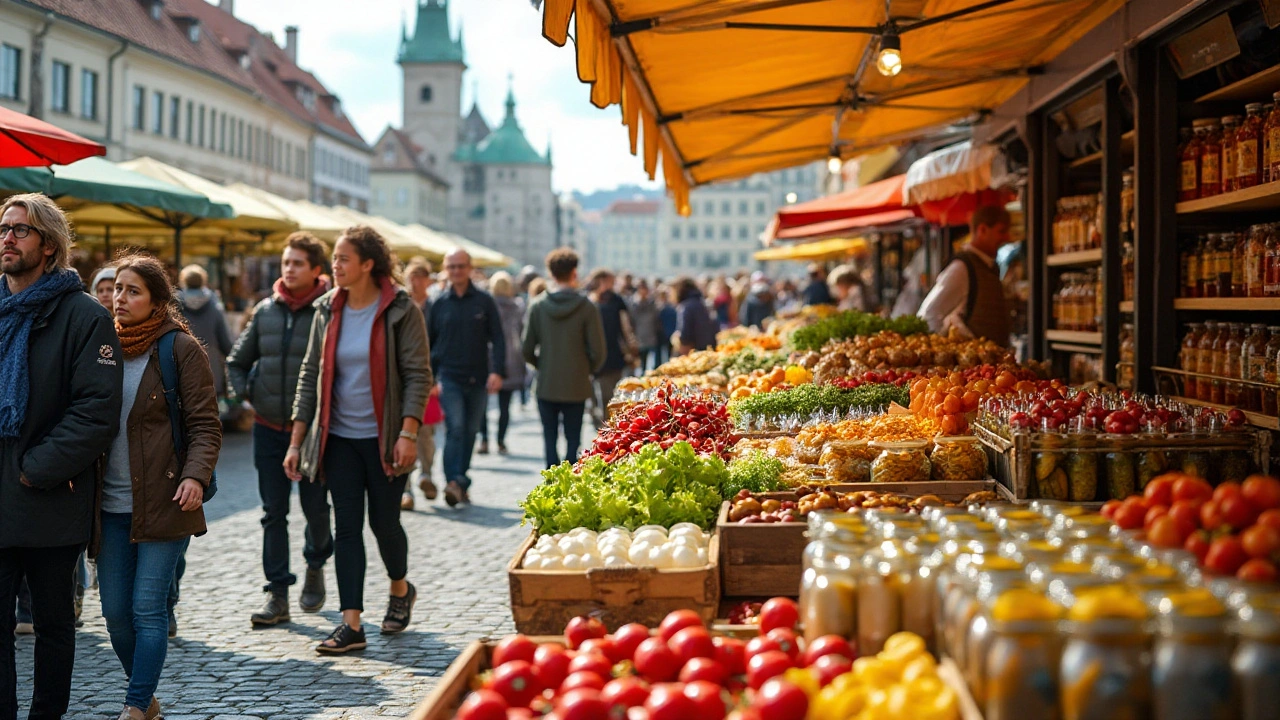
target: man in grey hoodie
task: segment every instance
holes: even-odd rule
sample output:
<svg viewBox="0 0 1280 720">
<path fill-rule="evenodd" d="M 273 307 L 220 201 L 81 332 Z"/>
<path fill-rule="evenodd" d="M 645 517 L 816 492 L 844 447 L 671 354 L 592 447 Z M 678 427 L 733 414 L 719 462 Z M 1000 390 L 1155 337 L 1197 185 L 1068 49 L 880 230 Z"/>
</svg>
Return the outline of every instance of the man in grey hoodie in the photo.
<svg viewBox="0 0 1280 720">
<path fill-rule="evenodd" d="M 181 289 L 178 298 L 182 313 L 190 326 L 192 334 L 205 346 L 210 361 L 218 397 L 224 397 L 227 391 L 225 365 L 226 356 L 231 352 L 233 345 L 221 303 L 208 285 L 208 276 L 203 267 L 194 264 L 184 267 L 180 274 Z"/>
<path fill-rule="evenodd" d="M 543 428 L 545 457 L 548 468 L 560 463 L 557 447 L 560 426 L 563 425 L 566 443 L 565 461 L 576 462 L 581 439 L 581 429 L 586 400 L 593 396 L 592 376 L 603 366 L 607 354 L 601 314 L 595 305 L 578 291 L 578 256 L 571 248 L 558 248 L 547 255 L 546 266 L 555 283 L 551 291 L 540 296 L 530 305 L 522 339 L 522 353 L 525 361 L 537 369 L 535 392 Z"/>
</svg>

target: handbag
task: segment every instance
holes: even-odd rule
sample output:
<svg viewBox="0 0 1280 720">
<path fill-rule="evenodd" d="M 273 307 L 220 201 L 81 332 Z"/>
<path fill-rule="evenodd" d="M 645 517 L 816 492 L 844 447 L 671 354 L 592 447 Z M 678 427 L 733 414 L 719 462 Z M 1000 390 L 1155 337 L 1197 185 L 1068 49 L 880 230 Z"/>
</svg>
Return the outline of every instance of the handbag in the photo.
<svg viewBox="0 0 1280 720">
<path fill-rule="evenodd" d="M 157 343 L 162 380 L 162 388 L 169 414 L 173 443 L 180 462 L 184 462 L 187 446 L 187 437 L 185 425 L 182 416 L 181 402 L 178 390 L 178 372 L 174 345 L 176 335 L 180 330 L 171 330 L 162 335 Z M 211 474 L 210 482 L 203 492 L 202 503 L 206 503 L 216 495 L 217 491 L 216 471 Z"/>
</svg>

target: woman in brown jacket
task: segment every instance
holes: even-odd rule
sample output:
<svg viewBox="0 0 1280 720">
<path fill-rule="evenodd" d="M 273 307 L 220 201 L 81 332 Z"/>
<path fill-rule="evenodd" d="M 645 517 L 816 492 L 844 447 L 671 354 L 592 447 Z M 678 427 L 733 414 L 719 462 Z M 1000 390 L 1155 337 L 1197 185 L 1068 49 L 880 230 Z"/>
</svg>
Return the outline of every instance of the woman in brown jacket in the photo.
<svg viewBox="0 0 1280 720">
<path fill-rule="evenodd" d="M 121 341 L 124 388 L 119 430 L 109 453 L 102 493 L 101 538 L 98 567 L 102 607 L 111 643 L 130 681 L 119 720 L 148 720 L 161 714 L 155 694 L 167 651 L 168 620 L 167 597 L 177 561 L 190 537 L 206 533 L 202 502 L 219 455 L 221 430 L 212 374 L 206 352 L 188 330 L 174 302 L 173 291 L 162 263 L 147 254 L 132 254 L 117 262 L 113 301 L 117 332 Z M 178 392 L 187 448 L 181 457 L 175 447 L 161 373 L 158 340 L 175 331 L 173 347 L 178 373 Z"/>
</svg>

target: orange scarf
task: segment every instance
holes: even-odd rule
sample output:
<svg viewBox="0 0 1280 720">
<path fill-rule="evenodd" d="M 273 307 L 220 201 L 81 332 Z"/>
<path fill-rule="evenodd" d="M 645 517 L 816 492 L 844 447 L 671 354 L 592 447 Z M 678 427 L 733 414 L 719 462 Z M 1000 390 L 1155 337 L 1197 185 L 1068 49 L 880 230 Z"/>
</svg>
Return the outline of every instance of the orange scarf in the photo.
<svg viewBox="0 0 1280 720">
<path fill-rule="evenodd" d="M 155 312 L 146 320 L 134 325 L 122 326 L 117 318 L 115 325 L 125 357 L 130 359 L 142 355 L 158 338 L 159 330 L 168 318 L 168 313 L 162 309 Z"/>
</svg>

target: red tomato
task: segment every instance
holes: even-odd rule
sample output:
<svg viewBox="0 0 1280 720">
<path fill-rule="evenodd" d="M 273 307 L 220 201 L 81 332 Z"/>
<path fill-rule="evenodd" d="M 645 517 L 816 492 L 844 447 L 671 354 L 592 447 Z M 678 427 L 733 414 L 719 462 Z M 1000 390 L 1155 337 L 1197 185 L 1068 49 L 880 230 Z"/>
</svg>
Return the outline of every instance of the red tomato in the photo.
<svg viewBox="0 0 1280 720">
<path fill-rule="evenodd" d="M 672 611 L 662 621 L 658 629 L 658 635 L 664 642 L 669 641 L 672 636 L 681 629 L 688 627 L 705 627 L 703 620 L 695 611 L 686 609 Z"/>
<path fill-rule="evenodd" d="M 1241 566 L 1236 575 L 1238 579 L 1249 582 L 1259 582 L 1272 583 L 1277 580 L 1277 569 L 1274 564 L 1267 560 L 1259 558 L 1255 558 L 1248 561 Z"/>
<path fill-rule="evenodd" d="M 1173 496 L 1174 480 L 1166 476 L 1160 476 L 1150 480 L 1143 490 L 1143 496 L 1149 503 L 1169 506 L 1173 503 Z"/>
<path fill-rule="evenodd" d="M 1213 491 L 1211 499 L 1221 504 L 1223 500 L 1229 497 L 1243 497 L 1240 483 L 1232 481 L 1220 483 Z"/>
<path fill-rule="evenodd" d="M 1146 531 L 1147 538 L 1153 545 L 1163 548 L 1179 548 L 1185 543 L 1178 530 L 1177 524 L 1171 517 L 1163 516 L 1157 518 L 1148 527 Z"/>
<path fill-rule="evenodd" d="M 795 601 L 784 597 L 776 597 L 765 602 L 761 608 L 760 615 L 760 631 L 765 634 L 776 628 L 785 628 L 794 630 L 799 620 L 799 609 Z"/>
<path fill-rule="evenodd" d="M 1233 529 L 1240 530 L 1253 525 L 1257 519 L 1258 512 L 1240 492 L 1229 496 L 1218 502 L 1224 519 Z"/>
<path fill-rule="evenodd" d="M 752 705 L 760 710 L 763 720 L 804 720 L 808 710 L 808 697 L 799 687 L 789 682 L 775 678 L 765 683 L 760 689 Z"/>
<path fill-rule="evenodd" d="M 1168 516 L 1174 520 L 1180 535 L 1184 539 L 1200 527 L 1199 506 L 1195 501 L 1178 501 L 1168 510 Z"/>
<path fill-rule="evenodd" d="M 469 694 L 465 699 L 457 711 L 456 720 L 506 720 L 508 704 L 502 696 L 494 690 L 486 689 L 480 689 Z"/>
<path fill-rule="evenodd" d="M 1218 502 L 1210 500 L 1201 505 L 1199 513 L 1200 517 L 1200 524 L 1202 528 L 1211 532 L 1216 531 L 1227 523 Z"/>
<path fill-rule="evenodd" d="M 1113 499 L 1105 502 L 1100 511 L 1103 516 L 1109 519 L 1114 519 L 1114 514 L 1121 504 L 1121 500 Z"/>
<path fill-rule="evenodd" d="M 615 679 L 606 684 L 601 692 L 601 696 L 610 707 L 611 714 L 620 707 L 624 712 L 628 708 L 642 706 L 650 693 L 649 686 L 635 676 L 627 676 Z"/>
<path fill-rule="evenodd" d="M 615 642 L 607 636 L 603 638 L 593 638 L 583 642 L 579 649 L 579 653 L 597 654 L 604 656 L 612 663 L 616 663 L 628 658 L 622 657 L 620 651 Z"/>
<path fill-rule="evenodd" d="M 645 640 L 637 647 L 634 658 L 634 663 L 636 671 L 647 679 L 657 682 L 667 682 L 676 678 L 681 667 L 678 657 L 661 638 L 652 637 Z"/>
<path fill-rule="evenodd" d="M 748 686 L 754 689 L 759 689 L 765 682 L 782 674 L 788 669 L 794 667 L 793 661 L 786 653 L 772 649 L 749 658 L 747 666 L 747 678 Z"/>
<path fill-rule="evenodd" d="M 1273 477 L 1254 475 L 1247 478 L 1242 486 L 1242 494 L 1254 507 L 1261 511 L 1269 509 L 1280 508 L 1280 480 Z"/>
<path fill-rule="evenodd" d="M 1205 568 L 1211 573 L 1219 575 L 1234 575 L 1248 558 L 1238 537 L 1232 536 L 1225 536 L 1214 539 L 1211 543 L 1205 561 Z"/>
<path fill-rule="evenodd" d="M 521 660 L 514 660 L 497 667 L 491 676 L 488 687 L 502 696 L 509 706 L 528 706 L 530 701 L 541 692 L 543 688 L 532 664 Z"/>
<path fill-rule="evenodd" d="M 538 674 L 540 682 L 546 687 L 558 687 L 569 673 L 569 666 L 573 658 L 563 645 L 556 643 L 546 643 L 538 646 L 534 654 L 533 664 Z"/>
<path fill-rule="evenodd" d="M 582 643 L 591 638 L 603 638 L 607 633 L 607 629 L 599 619 L 579 616 L 570 620 L 566 627 L 565 634 L 566 643 L 570 649 L 577 650 Z"/>
<path fill-rule="evenodd" d="M 603 678 L 609 678 L 612 674 L 612 663 L 606 656 L 596 653 L 579 652 L 571 661 L 568 667 L 569 674 L 580 672 L 591 672 Z"/>
<path fill-rule="evenodd" d="M 717 683 L 699 680 L 690 682 L 684 685 L 683 694 L 695 705 L 695 711 L 690 720 L 723 720 L 731 701 L 726 690 Z"/>
<path fill-rule="evenodd" d="M 730 675 L 741 675 L 746 673 L 746 644 L 740 639 L 720 637 L 713 637 L 713 643 L 715 647 L 715 659 L 723 666 Z"/>
<path fill-rule="evenodd" d="M 561 720 L 608 720 L 609 706 L 602 698 L 599 690 L 586 688 L 578 688 L 569 691 L 557 699 L 555 706 L 555 715 Z"/>
<path fill-rule="evenodd" d="M 1198 562 L 1203 566 L 1210 546 L 1209 534 L 1205 531 L 1194 531 L 1186 540 L 1183 547 L 1187 551 L 1196 555 Z"/>
<path fill-rule="evenodd" d="M 563 694 L 573 689 L 580 688 L 589 688 L 597 690 L 602 690 L 606 683 L 606 678 L 594 672 L 584 671 L 573 672 L 566 677 L 559 687 L 558 693 Z"/>
<path fill-rule="evenodd" d="M 1135 497 L 1130 497 L 1124 501 L 1116 511 L 1113 520 L 1115 524 L 1124 530 L 1133 530 L 1141 528 L 1147 509 L 1141 500 Z"/>
<path fill-rule="evenodd" d="M 793 629 L 786 627 L 780 627 L 769 631 L 767 637 L 778 643 L 779 649 L 788 654 L 794 662 L 799 658 L 800 653 L 799 642 Z"/>
<path fill-rule="evenodd" d="M 748 663 L 752 657 L 764 652 L 773 651 L 781 651 L 782 649 L 778 641 L 765 635 L 760 635 L 747 642 L 746 649 L 746 656 Z"/>
<path fill-rule="evenodd" d="M 1257 524 L 1273 527 L 1280 530 L 1280 509 L 1272 509 L 1261 512 L 1257 520 Z"/>
<path fill-rule="evenodd" d="M 803 665 L 807 667 L 813 665 L 817 659 L 823 656 L 832 654 L 841 655 L 847 658 L 853 658 L 856 654 L 848 640 L 838 635 L 827 635 L 817 638 L 808 644 L 803 654 Z"/>
<path fill-rule="evenodd" d="M 649 627 L 636 623 L 630 623 L 623 626 L 613 633 L 612 638 L 620 656 L 619 661 L 632 659 L 635 651 L 641 642 L 650 636 Z"/>
<path fill-rule="evenodd" d="M 1183 476 L 1176 480 L 1173 487 L 1173 500 L 1210 500 L 1213 496 L 1213 488 L 1207 482 L 1202 479 L 1190 476 Z"/>
<path fill-rule="evenodd" d="M 724 720 L 763 720 L 759 710 L 751 707 L 737 709 L 728 715 Z"/>
<path fill-rule="evenodd" d="M 511 660 L 523 660 L 530 663 L 534 662 L 534 657 L 537 645 L 524 634 L 516 634 L 503 638 L 495 647 L 492 654 L 492 666 L 497 667 Z"/>
<path fill-rule="evenodd" d="M 1257 524 L 1247 529 L 1240 536 L 1242 547 L 1250 558 L 1270 559 L 1280 548 L 1280 530 L 1266 525 Z"/>
<path fill-rule="evenodd" d="M 528 708 L 508 708 L 505 716 L 506 720 L 535 720 L 535 716 L 532 710 Z"/>
<path fill-rule="evenodd" d="M 662 683 L 653 686 L 644 706 L 648 713 L 649 720 L 689 720 L 695 716 L 698 710 L 697 705 L 683 693 L 683 686 L 675 683 Z"/>
<path fill-rule="evenodd" d="M 722 685 L 729 677 L 729 673 L 721 663 L 713 659 L 701 657 L 694 657 L 685 663 L 678 677 L 680 682 L 688 683 L 696 681 L 706 681 Z"/>
<path fill-rule="evenodd" d="M 1162 505 L 1152 505 L 1144 516 L 1143 525 L 1144 529 L 1149 530 L 1154 521 L 1165 515 L 1169 510 L 1168 506 Z"/>
<path fill-rule="evenodd" d="M 836 654 L 827 654 L 819 658 L 812 666 L 817 673 L 820 685 L 824 687 L 829 684 L 837 677 L 851 671 L 853 661 L 844 655 Z"/>
<path fill-rule="evenodd" d="M 682 666 L 694 658 L 713 658 L 715 654 L 715 647 L 709 632 L 703 627 L 686 627 L 676 632 L 667 643 L 679 659 Z"/>
</svg>

